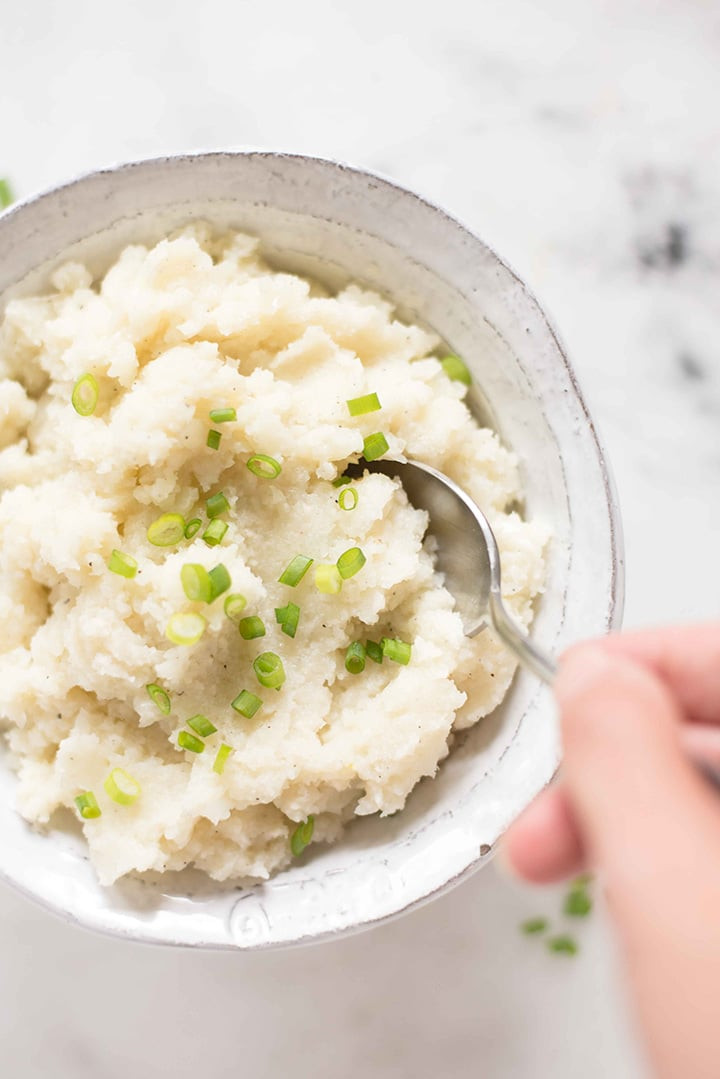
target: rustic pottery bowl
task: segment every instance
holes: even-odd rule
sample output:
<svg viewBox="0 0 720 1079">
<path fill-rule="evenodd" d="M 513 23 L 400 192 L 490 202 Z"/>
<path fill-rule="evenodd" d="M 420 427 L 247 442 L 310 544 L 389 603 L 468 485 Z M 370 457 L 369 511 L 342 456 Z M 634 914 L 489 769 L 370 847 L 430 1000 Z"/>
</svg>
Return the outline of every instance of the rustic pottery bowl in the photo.
<svg viewBox="0 0 720 1079">
<path fill-rule="evenodd" d="M 271 260 L 293 271 L 310 273 L 335 286 L 352 277 L 392 297 L 401 316 L 428 324 L 470 365 L 475 381 L 474 404 L 479 417 L 493 424 L 522 461 L 527 513 L 548 522 L 553 532 L 547 586 L 532 630 L 536 638 L 554 653 L 578 638 L 606 632 L 618 623 L 622 604 L 622 555 L 617 506 L 597 433 L 557 334 L 525 284 L 487 245 L 442 210 L 392 182 L 336 162 L 278 153 L 250 152 L 161 158 L 96 172 L 17 205 L 0 216 L 0 310 L 10 298 L 43 289 L 53 268 L 69 257 L 85 260 L 98 275 L 126 243 L 157 239 L 173 227 L 197 218 L 258 234 Z M 214 883 L 194 873 L 126 881 L 107 889 L 97 883 L 81 836 L 71 823 L 42 833 L 29 827 L 14 810 L 14 777 L 5 757 L 0 757 L 0 874 L 30 897 L 88 927 L 148 942 L 244 949 L 308 942 L 368 927 L 436 896 L 484 864 L 508 825 L 551 778 L 560 758 L 552 695 L 532 676 L 520 671 L 502 707 L 466 735 L 443 764 L 436 779 L 419 784 L 402 814 L 358 820 L 336 846 L 313 848 L 289 869 L 249 891 Z"/>
</svg>

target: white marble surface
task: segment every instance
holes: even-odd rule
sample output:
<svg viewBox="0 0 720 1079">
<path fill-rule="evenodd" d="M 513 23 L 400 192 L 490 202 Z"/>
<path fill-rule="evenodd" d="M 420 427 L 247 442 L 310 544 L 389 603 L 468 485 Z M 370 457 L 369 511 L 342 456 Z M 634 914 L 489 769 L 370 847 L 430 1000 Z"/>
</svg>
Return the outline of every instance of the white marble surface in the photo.
<svg viewBox="0 0 720 1079">
<path fill-rule="evenodd" d="M 717 614 L 720 445 L 720 143 L 716 130 L 720 94 L 720 7 L 712 0 L 463 0 L 265 1 L 262 5 L 221 0 L 110 4 L 32 0 L 4 11 L 0 31 L 0 170 L 24 193 L 99 164 L 172 150 L 257 145 L 334 155 L 387 172 L 447 206 L 495 245 L 531 282 L 560 325 L 605 438 L 615 470 L 627 533 L 629 625 Z M 153 950 L 97 937 L 63 924 L 0 887 L 0 1042 L 6 1079 L 113 1079 L 124 1075 L 225 1076 L 404 1079 L 482 1075 L 488 1079 L 639 1079 L 644 1073 L 601 916 L 582 928 L 582 955 L 572 962 L 552 958 L 516 932 L 517 920 L 539 910 L 556 911 L 559 897 L 514 887 L 490 869 L 441 900 L 398 922 L 342 942 L 291 952 L 244 956 Z M 677 549 L 687 543 L 691 559 L 682 574 L 672 565 Z"/>
</svg>

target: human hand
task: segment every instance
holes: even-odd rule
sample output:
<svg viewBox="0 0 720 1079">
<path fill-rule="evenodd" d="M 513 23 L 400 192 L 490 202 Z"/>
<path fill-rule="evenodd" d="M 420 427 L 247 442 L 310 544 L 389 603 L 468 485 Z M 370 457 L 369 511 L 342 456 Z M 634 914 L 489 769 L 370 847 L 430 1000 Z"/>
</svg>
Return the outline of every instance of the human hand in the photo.
<svg viewBox="0 0 720 1079">
<path fill-rule="evenodd" d="M 720 1015 L 720 796 L 691 761 L 692 756 L 720 765 L 720 625 L 710 625 L 619 635 L 571 648 L 561 660 L 555 691 L 560 710 L 565 756 L 560 781 L 545 790 L 508 832 L 505 853 L 516 873 L 531 882 L 550 882 L 589 868 L 596 870 L 616 926 L 636 1006 L 657 1075 L 665 1079 L 716 1079 L 720 1074 L 720 1053 L 715 1044 Z"/>
</svg>

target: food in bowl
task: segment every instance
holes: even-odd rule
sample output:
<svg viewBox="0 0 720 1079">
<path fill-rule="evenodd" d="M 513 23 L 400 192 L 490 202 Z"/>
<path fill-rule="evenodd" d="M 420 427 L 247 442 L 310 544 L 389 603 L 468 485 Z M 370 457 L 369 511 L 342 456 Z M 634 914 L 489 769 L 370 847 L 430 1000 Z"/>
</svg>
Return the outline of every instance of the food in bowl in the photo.
<svg viewBox="0 0 720 1079">
<path fill-rule="evenodd" d="M 0 329 L 0 541 L 1 577 L 0 710 L 18 779 L 18 808 L 29 821 L 46 826 L 63 807 L 77 813 L 100 881 L 108 885 L 125 874 L 198 867 L 216 879 L 265 879 L 315 841 L 334 841 L 354 815 L 396 813 L 421 778 L 435 774 L 455 732 L 476 722 L 503 700 L 516 663 L 490 629 L 470 641 L 435 566 L 425 513 L 411 506 L 398 480 L 375 472 L 345 483 L 348 462 L 407 456 L 428 462 L 451 476 L 475 498 L 491 520 L 502 554 L 506 603 L 526 627 L 543 584 L 546 529 L 514 509 L 521 495 L 516 460 L 492 431 L 479 426 L 464 401 L 470 376 L 460 358 L 444 356 L 433 333 L 395 319 L 390 303 L 354 284 L 331 296 L 320 285 L 267 266 L 254 238 L 238 233 L 217 236 L 197 223 L 151 247 L 129 246 L 96 286 L 85 267 L 70 262 L 53 274 L 51 294 L 10 302 Z"/>
</svg>

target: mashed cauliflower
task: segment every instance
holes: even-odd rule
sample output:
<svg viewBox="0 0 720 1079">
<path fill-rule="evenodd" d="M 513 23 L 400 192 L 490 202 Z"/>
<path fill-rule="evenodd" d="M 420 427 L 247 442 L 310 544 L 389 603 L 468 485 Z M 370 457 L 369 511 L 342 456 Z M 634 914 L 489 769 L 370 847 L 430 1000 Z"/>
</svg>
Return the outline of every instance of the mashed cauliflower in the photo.
<svg viewBox="0 0 720 1079">
<path fill-rule="evenodd" d="M 82 821 L 93 864 L 105 885 L 127 873 L 197 866 L 214 878 L 263 879 L 292 860 L 291 837 L 308 820 L 300 840 L 334 841 L 352 815 L 395 813 L 421 778 L 435 774 L 454 730 L 471 725 L 502 701 L 516 664 L 490 630 L 469 641 L 423 541 L 427 515 L 411 507 L 399 482 L 377 473 L 355 481 L 356 508 L 342 509 L 333 480 L 362 453 L 364 436 L 382 431 L 391 459 L 405 454 L 435 465 L 465 487 L 490 516 L 502 551 L 506 602 L 525 626 L 543 581 L 544 529 L 508 510 L 520 494 L 515 460 L 491 431 L 479 427 L 463 401 L 467 388 L 444 373 L 433 334 L 394 319 L 390 303 L 352 284 L 334 297 L 300 277 L 268 269 L 248 235 L 218 237 L 195 225 L 150 248 L 128 246 L 99 284 L 77 263 L 55 272 L 52 294 L 9 303 L 0 333 L 0 714 L 19 779 L 19 811 L 40 825 L 90 791 L 101 815 Z M 243 616 L 261 618 L 266 636 L 245 641 L 219 599 L 190 602 L 180 579 L 185 564 L 227 567 L 233 593 L 246 598 Z M 410 663 L 371 661 L 356 675 L 344 667 L 348 643 L 387 637 L 411 644 Z M 314 570 L 359 546 L 367 561 L 334 595 L 317 589 Z M 148 542 L 148 527 L 165 512 L 203 520 L 195 536 L 162 548 Z M 207 624 L 196 644 L 176 644 L 166 636 L 168 623 L 177 612 L 200 614 Z M 221 491 L 227 500 L 225 537 L 214 547 L 204 542 L 207 498 Z M 279 654 L 287 678 L 279 691 L 261 687 L 251 664 L 265 650 Z M 98 403 L 91 415 L 79 415 L 71 403 L 75 383 L 89 373 L 98 383 Z M 203 752 L 181 749 L 177 738 L 198 713 L 210 719 L 218 732 L 196 740 Z M 119 802 L 105 788 L 109 774 L 119 767 L 139 786 L 139 797 Z M 281 572 L 298 553 L 316 561 L 295 588 L 278 582 Z M 259 477 L 245 466 L 254 453 L 272 457 L 282 468 L 276 479 Z M 291 602 L 301 609 L 295 637 L 283 633 L 274 612 Z M 351 418 L 346 400 L 377 392 L 381 410 Z M 263 702 L 250 719 L 231 707 L 243 689 Z M 130 578 L 108 569 L 114 549 L 138 563 Z M 171 703 L 166 716 L 146 686 L 161 685 Z M 208 414 L 218 408 L 235 409 L 235 419 L 213 425 Z M 213 768 L 221 743 L 233 749 L 223 767 Z M 207 444 L 211 427 L 222 434 L 217 450 Z"/>
</svg>

